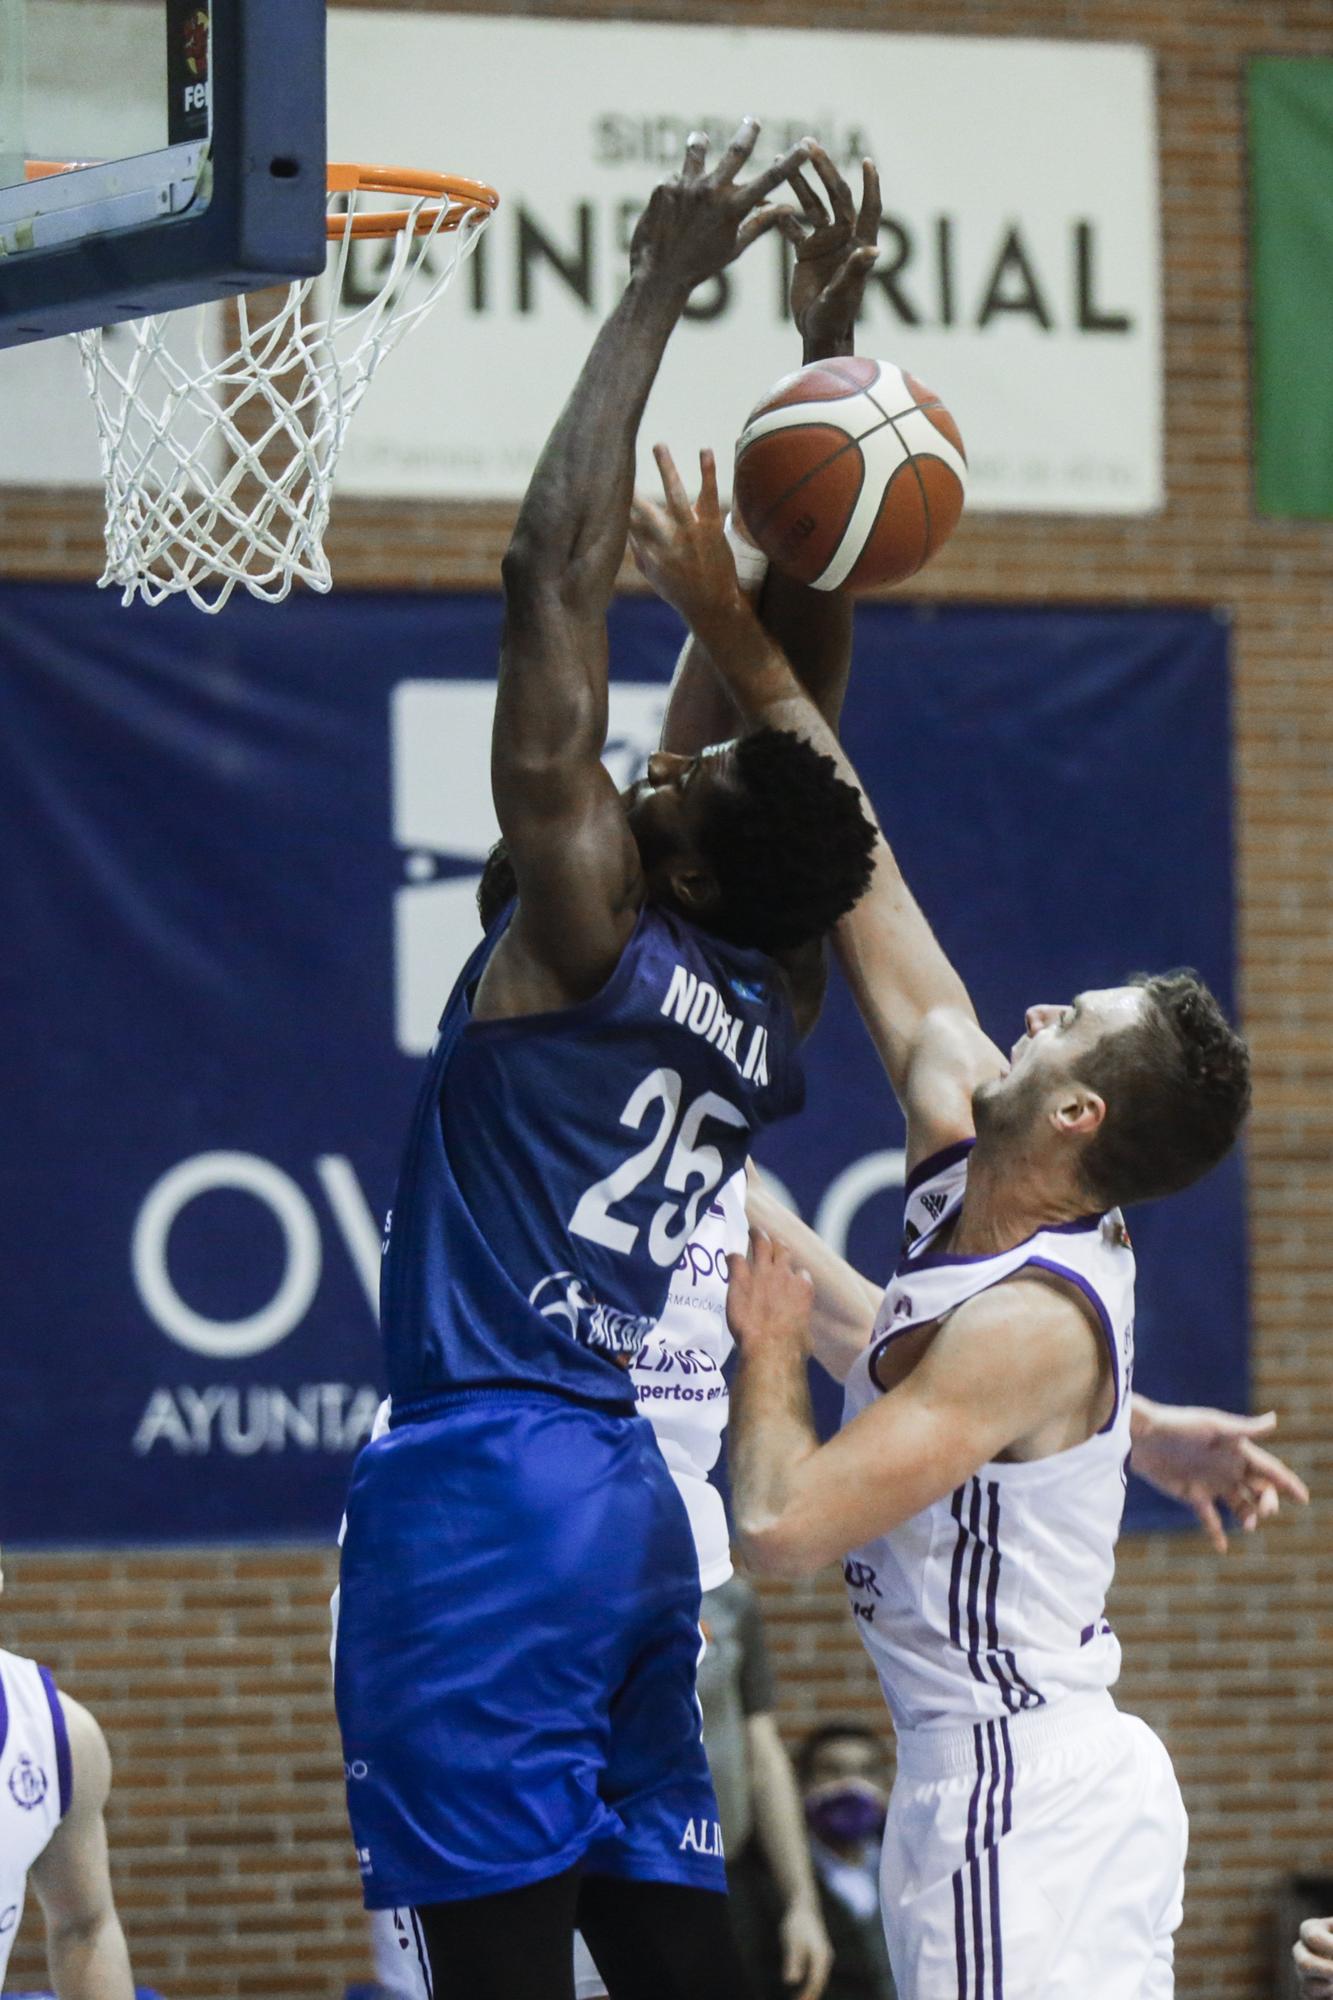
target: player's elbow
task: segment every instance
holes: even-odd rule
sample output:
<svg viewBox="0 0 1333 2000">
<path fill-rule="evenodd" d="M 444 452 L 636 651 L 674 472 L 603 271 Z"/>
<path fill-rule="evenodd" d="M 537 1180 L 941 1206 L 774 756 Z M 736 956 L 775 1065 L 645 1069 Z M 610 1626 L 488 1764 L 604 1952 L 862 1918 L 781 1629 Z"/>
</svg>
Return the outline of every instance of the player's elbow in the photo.
<svg viewBox="0 0 1333 2000">
<path fill-rule="evenodd" d="M 828 1558 L 827 1553 L 816 1545 L 815 1539 L 799 1521 L 787 1515 L 752 1516 L 747 1519 L 743 1513 L 737 1520 L 738 1533 L 747 1568 L 755 1574 L 788 1581 L 800 1581 L 814 1574 Z"/>
</svg>

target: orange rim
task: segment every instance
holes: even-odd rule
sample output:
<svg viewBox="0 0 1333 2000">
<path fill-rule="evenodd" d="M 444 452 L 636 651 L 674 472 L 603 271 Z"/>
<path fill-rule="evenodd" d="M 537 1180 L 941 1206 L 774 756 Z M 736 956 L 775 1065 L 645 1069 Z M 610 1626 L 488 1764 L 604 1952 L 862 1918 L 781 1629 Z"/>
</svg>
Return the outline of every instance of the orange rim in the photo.
<svg viewBox="0 0 1333 2000">
<path fill-rule="evenodd" d="M 363 192 L 393 194 L 442 204 L 416 210 L 393 210 L 369 211 L 352 216 L 349 235 L 355 238 L 385 238 L 402 232 L 412 225 L 415 235 L 456 229 L 471 214 L 489 215 L 499 203 L 498 193 L 486 183 L 424 171 L 350 163 L 330 163 L 326 174 L 329 194 Z M 342 240 L 349 232 L 346 212 L 329 213 L 326 232 L 331 240 Z"/>
<path fill-rule="evenodd" d="M 479 181 L 425 171 L 351 163 L 328 163 L 327 182 L 329 194 L 362 192 L 400 195 L 416 200 L 436 201 L 439 205 L 414 211 L 407 209 L 369 211 L 352 216 L 349 232 L 353 238 L 386 238 L 413 226 L 415 235 L 456 229 L 469 214 L 490 214 L 498 205 L 499 195 L 493 188 Z M 25 167 L 26 179 L 34 180 L 70 171 L 85 163 L 28 160 Z M 349 233 L 347 212 L 333 212 L 327 217 L 326 229 L 329 240 L 340 241 Z"/>
</svg>

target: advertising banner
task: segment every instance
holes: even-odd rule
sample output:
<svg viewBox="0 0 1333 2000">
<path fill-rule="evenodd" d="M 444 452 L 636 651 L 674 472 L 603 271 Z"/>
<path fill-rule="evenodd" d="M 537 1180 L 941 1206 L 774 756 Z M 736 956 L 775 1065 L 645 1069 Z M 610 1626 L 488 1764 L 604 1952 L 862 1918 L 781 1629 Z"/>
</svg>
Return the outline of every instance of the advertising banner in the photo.
<svg viewBox="0 0 1333 2000">
<path fill-rule="evenodd" d="M 202 620 L 183 604 L 119 613 L 92 588 L 0 584 L 0 819 L 4 1094 L 0 1538 L 22 1544 L 330 1537 L 382 1384 L 375 1305 L 381 1230 L 422 1057 L 456 970 L 478 936 L 472 895 L 495 825 L 485 779 L 500 607 L 498 596 L 360 596 L 233 604 L 224 620 Z M 845 731 L 914 887 L 1002 1045 L 1018 1038 L 1026 1005 L 1118 981 L 1128 970 L 1192 963 L 1230 1000 L 1232 925 L 1227 630 L 1208 614 L 873 607 L 863 609 Z M 884 1275 L 896 1251 L 903 1161 L 901 1120 L 849 1000 L 836 981 L 808 1053 L 808 1110 L 764 1139 L 760 1156 L 805 1214 L 869 1273 Z M 1247 1392 L 1242 1170 L 1235 1160 L 1191 1194 L 1131 1218 L 1143 1274 L 1137 1344 L 1149 1392 L 1242 1408 Z M 627 777 L 654 745 L 680 627 L 664 606 L 637 598 L 614 607 L 611 765 Z M 1139 1523 L 1162 1515 L 1134 1496 Z"/>
<path fill-rule="evenodd" d="M 689 131 L 707 129 L 716 159 L 743 114 L 762 119 L 757 164 L 809 133 L 819 136 L 857 189 L 862 155 L 878 161 L 886 197 L 881 252 L 858 337 L 861 350 L 906 367 L 939 393 L 958 421 L 971 458 L 973 508 L 1138 515 L 1162 505 L 1160 256 L 1154 76 L 1150 51 L 1130 44 L 497 17 L 337 8 L 329 13 L 330 155 L 442 169 L 492 182 L 503 205 L 449 298 L 385 365 L 351 430 L 339 486 L 347 493 L 501 498 L 519 494 L 598 325 L 623 285 L 633 225 L 655 182 L 678 170 Z M 696 295 L 669 352 L 642 431 L 644 478 L 653 476 L 647 447 L 665 437 L 684 464 L 710 444 L 724 461 L 749 409 L 800 360 L 785 314 L 785 248 L 774 234 Z M 352 267 L 349 302 L 368 296 L 384 250 L 368 243 Z"/>
</svg>

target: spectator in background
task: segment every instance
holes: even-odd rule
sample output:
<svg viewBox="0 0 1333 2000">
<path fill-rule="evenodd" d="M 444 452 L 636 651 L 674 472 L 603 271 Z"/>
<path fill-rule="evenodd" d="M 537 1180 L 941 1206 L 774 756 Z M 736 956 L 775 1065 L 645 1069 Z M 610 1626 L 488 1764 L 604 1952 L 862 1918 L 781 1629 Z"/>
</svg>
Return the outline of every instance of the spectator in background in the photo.
<svg viewBox="0 0 1333 2000">
<path fill-rule="evenodd" d="M 1302 2000 L 1333 2000 L 1333 1917 L 1310 1919 L 1302 1923 L 1299 1942 L 1292 1949 L 1299 1976 Z"/>
<path fill-rule="evenodd" d="M 717 1796 L 725 1850 L 732 1924 L 757 2000 L 817 2000 L 824 1991 L 833 1952 L 821 1915 L 796 1781 L 773 1716 L 774 1685 L 757 1602 L 750 1586 L 735 1576 L 703 1595 L 701 1620 L 707 1644 L 697 1677 L 705 1744 Z"/>
<path fill-rule="evenodd" d="M 836 1721 L 815 1729 L 801 1744 L 796 1759 L 823 1920 L 833 1948 L 833 1964 L 824 2000 L 896 2000 L 879 1905 L 880 1850 L 888 1803 L 890 1775 L 886 1742 L 877 1731 L 858 1722 Z"/>
</svg>

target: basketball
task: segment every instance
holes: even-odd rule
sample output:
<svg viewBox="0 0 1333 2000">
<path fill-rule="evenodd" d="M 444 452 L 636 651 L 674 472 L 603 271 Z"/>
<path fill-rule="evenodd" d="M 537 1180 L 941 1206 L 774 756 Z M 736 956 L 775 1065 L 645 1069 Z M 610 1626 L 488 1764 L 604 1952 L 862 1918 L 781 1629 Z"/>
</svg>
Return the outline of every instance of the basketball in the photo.
<svg viewBox="0 0 1333 2000">
<path fill-rule="evenodd" d="M 773 562 L 792 577 L 820 589 L 860 592 L 906 580 L 921 569 L 952 534 L 963 509 L 967 464 L 959 429 L 939 398 L 912 375 L 887 362 L 849 355 L 809 364 L 781 381 L 753 410 L 737 443 L 734 496 L 747 533 Z"/>
</svg>

